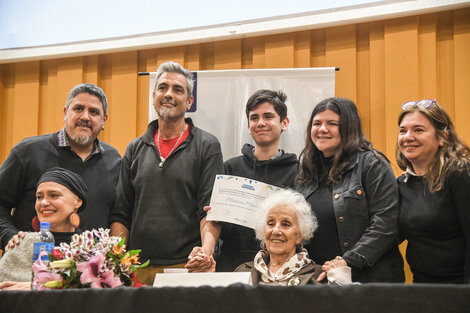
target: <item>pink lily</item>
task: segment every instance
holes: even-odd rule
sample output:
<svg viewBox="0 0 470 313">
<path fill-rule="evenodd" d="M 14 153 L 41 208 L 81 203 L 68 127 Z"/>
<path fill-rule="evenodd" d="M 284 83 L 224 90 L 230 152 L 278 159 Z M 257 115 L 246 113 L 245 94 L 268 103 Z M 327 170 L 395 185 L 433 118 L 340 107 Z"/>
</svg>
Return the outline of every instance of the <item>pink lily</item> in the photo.
<svg viewBox="0 0 470 313">
<path fill-rule="evenodd" d="M 91 283 L 90 288 L 114 288 L 122 285 L 121 281 L 119 277 L 115 277 L 113 271 L 109 271 L 105 272 L 101 270 L 106 257 L 102 254 L 97 254 L 91 258 L 88 262 L 85 262 L 77 264 L 77 270 L 81 272 L 80 281 L 82 284 L 86 284 Z"/>
<path fill-rule="evenodd" d="M 44 290 L 51 289 L 44 286 L 47 282 L 53 281 L 57 281 L 62 282 L 62 276 L 59 274 L 49 272 L 48 269 L 47 265 L 42 262 L 41 258 L 43 255 L 47 255 L 47 251 L 42 251 L 44 252 L 41 252 L 37 260 L 33 265 L 33 271 L 34 275 L 33 284 L 37 290 Z"/>
</svg>

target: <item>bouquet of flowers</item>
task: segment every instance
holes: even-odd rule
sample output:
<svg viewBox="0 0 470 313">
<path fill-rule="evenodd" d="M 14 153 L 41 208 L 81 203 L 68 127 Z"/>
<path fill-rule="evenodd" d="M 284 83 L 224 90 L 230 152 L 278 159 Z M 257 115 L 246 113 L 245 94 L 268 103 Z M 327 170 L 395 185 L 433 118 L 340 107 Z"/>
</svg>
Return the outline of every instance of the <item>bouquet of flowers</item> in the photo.
<svg viewBox="0 0 470 313">
<path fill-rule="evenodd" d="M 148 261 L 142 264 L 138 261 L 140 250 L 125 251 L 125 238 L 118 237 L 109 235 L 109 229 L 99 229 L 73 235 L 70 244 L 63 243 L 49 255 L 50 263 L 43 262 L 40 256 L 33 265 L 33 280 L 32 287 L 37 290 L 75 288 L 113 288 L 121 286 L 141 286 L 135 276 L 135 271 L 148 265 Z"/>
</svg>

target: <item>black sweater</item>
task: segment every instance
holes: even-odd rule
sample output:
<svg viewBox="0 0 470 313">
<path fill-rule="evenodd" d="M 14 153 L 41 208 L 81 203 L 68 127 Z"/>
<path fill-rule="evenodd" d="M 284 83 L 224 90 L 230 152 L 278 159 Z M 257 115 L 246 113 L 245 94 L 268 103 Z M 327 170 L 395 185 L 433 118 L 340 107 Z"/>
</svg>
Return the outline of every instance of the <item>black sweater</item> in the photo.
<svg viewBox="0 0 470 313">
<path fill-rule="evenodd" d="M 424 283 L 470 283 L 470 176 L 468 172 L 454 172 L 449 175 L 443 189 L 434 193 L 430 192 L 423 178 L 410 175 L 406 183 L 404 174 L 398 180 L 401 202 L 401 210 L 399 220 L 400 233 L 402 240 L 407 239 L 408 243 L 406 257 L 413 273 L 415 282 Z"/>
<path fill-rule="evenodd" d="M 54 245 L 56 247 L 60 247 L 61 242 L 62 243 L 65 243 L 70 244 L 72 237 L 75 234 L 81 234 L 82 232 L 82 230 L 78 228 L 74 231 L 76 232 L 51 232 L 54 237 L 55 242 Z"/>
<path fill-rule="evenodd" d="M 13 147 L 7 158 L 0 167 L 0 235 L 2 248 L 7 244 L 9 239 L 20 230 L 27 231 L 33 231 L 31 221 L 36 214 L 35 209 L 35 200 L 36 186 L 39 178 L 47 169 L 58 166 L 68 169 L 82 176 L 88 188 L 87 199 L 87 208 L 80 213 L 81 223 L 80 228 L 87 230 L 109 226 L 109 214 L 115 198 L 115 190 L 118 179 L 121 157 L 115 148 L 103 142 L 101 144 L 104 150 L 100 153 L 93 155 L 85 162 L 68 147 L 58 147 L 57 132 L 45 135 L 26 138 Z M 12 208 L 15 208 L 13 215 L 11 215 Z"/>
<path fill-rule="evenodd" d="M 273 159 L 262 161 L 258 161 L 253 153 L 254 146 L 246 144 L 241 148 L 242 155 L 227 160 L 224 164 L 225 174 L 249 178 L 253 179 L 282 188 L 294 188 L 294 182 L 297 172 L 297 155 L 290 153 L 285 153 Z"/>
<path fill-rule="evenodd" d="M 297 158 L 295 154 L 288 153 L 284 153 L 276 158 L 264 161 L 258 161 L 253 154 L 253 146 L 249 144 L 245 144 L 242 149 L 242 155 L 230 159 L 224 163 L 225 174 L 232 175 L 254 179 L 265 183 L 284 188 L 293 188 L 295 179 L 297 172 Z M 220 254 L 216 256 L 217 266 L 217 271 L 234 271 L 241 264 L 245 262 L 252 261 L 257 252 L 260 250 L 260 241 L 256 239 L 254 230 L 250 228 L 228 223 L 222 223 L 221 239 L 223 243 L 220 250 Z"/>
<path fill-rule="evenodd" d="M 219 142 L 215 136 L 194 126 L 191 119 L 186 118 L 185 122 L 192 126 L 188 138 L 177 147 L 167 158 L 163 167 L 159 167 L 160 160 L 159 153 L 154 140 L 154 135 L 158 127 L 158 119 L 150 123 L 145 134 L 133 140 L 128 146 L 124 155 L 117 190 L 116 202 L 113 208 L 110 221 L 120 223 L 129 228 L 128 249 L 142 249 L 141 260 L 150 259 L 150 265 L 169 265 L 187 262 L 187 258 L 194 246 L 201 246 L 200 222 L 205 216 L 204 206 L 209 205 L 211 193 L 216 175 L 223 172 L 222 154 Z"/>
</svg>

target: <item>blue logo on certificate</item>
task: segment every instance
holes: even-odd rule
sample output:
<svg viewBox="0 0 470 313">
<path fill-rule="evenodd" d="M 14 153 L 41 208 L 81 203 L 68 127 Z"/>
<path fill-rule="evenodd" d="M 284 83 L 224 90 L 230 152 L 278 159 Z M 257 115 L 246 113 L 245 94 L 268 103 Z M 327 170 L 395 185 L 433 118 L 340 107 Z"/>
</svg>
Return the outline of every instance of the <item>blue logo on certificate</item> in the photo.
<svg viewBox="0 0 470 313">
<path fill-rule="evenodd" d="M 255 190 L 254 186 L 246 184 L 244 184 L 240 187 L 254 191 Z"/>
</svg>

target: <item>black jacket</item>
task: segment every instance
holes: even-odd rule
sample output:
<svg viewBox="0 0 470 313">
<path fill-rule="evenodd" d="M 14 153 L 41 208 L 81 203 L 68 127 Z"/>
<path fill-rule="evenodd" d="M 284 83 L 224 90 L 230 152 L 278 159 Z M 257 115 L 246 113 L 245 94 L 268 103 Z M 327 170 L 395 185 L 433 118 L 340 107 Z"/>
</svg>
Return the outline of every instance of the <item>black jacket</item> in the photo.
<svg viewBox="0 0 470 313">
<path fill-rule="evenodd" d="M 200 221 L 206 214 L 202 208 L 209 204 L 215 176 L 223 173 L 222 155 L 220 145 L 216 137 L 200 129 L 193 125 L 191 119 L 185 119 L 191 126 L 190 135 L 167 158 L 163 167 L 159 167 L 160 160 L 159 155 L 154 139 L 154 135 L 158 127 L 158 120 L 151 122 L 145 134 L 131 141 L 126 150 L 122 163 L 117 192 L 116 201 L 112 211 L 111 222 L 120 222 L 129 229 L 129 249 L 142 249 L 141 255 L 143 259 L 150 259 L 150 265 L 169 265 L 187 262 L 187 258 L 193 247 L 201 245 L 200 228 Z"/>
<path fill-rule="evenodd" d="M 397 223 L 399 204 L 398 199 L 398 189 L 395 176 L 390 166 L 384 157 L 378 158 L 374 152 L 370 151 L 356 153 L 351 157 L 339 180 L 333 184 L 333 207 L 336 218 L 338 233 L 343 254 L 342 256 L 352 268 L 352 281 L 367 282 L 404 282 L 403 262 L 398 249 L 398 232 Z M 314 204 L 315 200 L 311 195 L 318 187 L 317 180 L 298 185 L 296 189 L 305 196 L 309 203 Z M 309 251 L 309 255 L 314 259 L 313 253 Z M 317 230 L 321 231 L 321 224 Z M 332 260 L 336 256 L 331 256 Z"/>
</svg>

